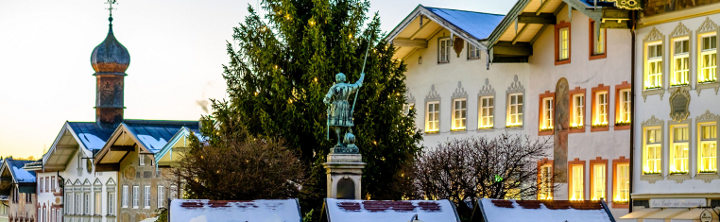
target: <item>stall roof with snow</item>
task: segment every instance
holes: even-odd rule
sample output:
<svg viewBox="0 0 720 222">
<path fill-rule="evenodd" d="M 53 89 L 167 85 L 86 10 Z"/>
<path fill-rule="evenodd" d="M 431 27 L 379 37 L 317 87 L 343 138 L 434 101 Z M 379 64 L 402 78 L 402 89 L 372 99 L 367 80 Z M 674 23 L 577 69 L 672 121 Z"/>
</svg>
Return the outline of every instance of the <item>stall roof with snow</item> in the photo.
<svg viewBox="0 0 720 222">
<path fill-rule="evenodd" d="M 492 222 L 541 222 L 572 221 L 595 222 L 607 222 L 614 221 L 609 209 L 603 202 L 597 201 L 579 201 L 557 200 L 550 201 L 528 200 L 503 200 L 482 198 L 479 202 L 473 214 L 473 221 Z"/>
<path fill-rule="evenodd" d="M 218 222 L 231 221 L 254 222 L 270 222 L 274 221 L 293 222 L 301 222 L 300 209 L 297 199 L 263 200 L 241 201 L 197 200 L 199 199 L 173 199 L 170 205 L 169 222 Z"/>
<path fill-rule="evenodd" d="M 327 198 L 325 201 L 321 221 L 326 222 L 408 222 L 417 215 L 417 219 L 426 222 L 447 222 L 460 221 L 456 210 L 454 204 L 447 200 L 408 200 L 400 201 L 378 200 L 352 200 Z"/>
</svg>

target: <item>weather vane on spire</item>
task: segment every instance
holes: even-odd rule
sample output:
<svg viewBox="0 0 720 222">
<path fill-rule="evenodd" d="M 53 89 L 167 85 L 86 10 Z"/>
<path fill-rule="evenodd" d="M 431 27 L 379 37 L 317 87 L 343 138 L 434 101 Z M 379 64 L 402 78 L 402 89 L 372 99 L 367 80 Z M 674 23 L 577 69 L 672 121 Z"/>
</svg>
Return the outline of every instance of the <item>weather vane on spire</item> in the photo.
<svg viewBox="0 0 720 222">
<path fill-rule="evenodd" d="M 109 17 L 112 18 L 112 10 L 116 8 L 113 7 L 114 4 L 118 4 L 116 2 L 116 0 L 107 0 L 105 4 L 108 4 L 109 5 L 107 9 L 109 10 Z"/>
</svg>

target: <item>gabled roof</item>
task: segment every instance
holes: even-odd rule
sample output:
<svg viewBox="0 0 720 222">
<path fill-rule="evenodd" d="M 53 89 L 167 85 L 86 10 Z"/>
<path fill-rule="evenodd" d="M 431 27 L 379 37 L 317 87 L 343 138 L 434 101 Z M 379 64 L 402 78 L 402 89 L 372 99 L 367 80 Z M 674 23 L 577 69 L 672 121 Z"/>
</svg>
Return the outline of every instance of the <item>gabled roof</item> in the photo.
<svg viewBox="0 0 720 222">
<path fill-rule="evenodd" d="M 35 183 L 36 178 L 34 171 L 28 171 L 22 168 L 28 163 L 33 162 L 29 160 L 15 160 L 11 158 L 6 158 L 2 165 L 0 168 L 0 175 L 7 171 L 10 175 L 13 183 Z"/>
<path fill-rule="evenodd" d="M 64 169 L 72 156 L 77 152 L 89 152 L 85 155 L 93 155 L 99 151 L 105 144 L 107 140 L 113 132 L 113 129 L 101 127 L 94 122 L 73 122 L 67 121 L 63 126 L 60 131 L 49 150 L 43 156 L 42 160 L 43 164 L 42 168 L 49 171 L 62 170 Z"/>
<path fill-rule="evenodd" d="M 199 121 L 181 121 L 159 120 L 125 120 L 114 131 L 104 146 L 95 157 L 95 163 L 100 164 L 112 164 L 119 163 L 124 158 L 126 154 L 135 150 L 132 146 L 137 145 L 139 152 L 152 154 L 156 154 L 164 148 L 176 135 L 180 131 L 185 128 L 191 131 L 199 131 Z"/>
<path fill-rule="evenodd" d="M 233 201 L 228 201 L 181 199 L 175 199 L 171 201 L 169 216 L 170 222 L 214 222 L 233 221 L 256 222 L 274 221 L 293 222 L 301 222 L 300 208 L 297 199 L 271 200 Z"/>
<path fill-rule="evenodd" d="M 482 49 L 487 48 L 480 42 L 488 38 L 491 32 L 500 22 L 504 16 L 497 14 L 451 9 L 428 7 L 419 4 L 413 11 L 390 32 L 386 38 L 388 41 L 392 41 L 396 48 L 395 58 L 402 58 L 409 54 L 417 48 L 426 48 L 428 40 L 441 30 L 445 29 L 450 31 L 454 35 L 463 39 L 469 43 Z"/>
<path fill-rule="evenodd" d="M 408 200 L 400 201 L 378 200 L 352 200 L 327 198 L 325 201 L 321 221 L 326 222 L 339 222 L 398 221 L 402 222 L 409 221 L 415 217 L 424 222 L 460 222 L 457 212 L 453 203 L 448 200 Z"/>
<path fill-rule="evenodd" d="M 93 151 L 101 149 L 105 144 L 105 143 L 112 133 L 114 129 L 101 127 L 95 122 L 67 122 L 68 125 L 73 131 L 79 140 L 83 145 L 87 149 Z"/>
<path fill-rule="evenodd" d="M 572 221 L 597 222 L 607 222 L 614 221 L 613 217 L 606 205 L 602 202 L 598 201 L 579 201 L 557 200 L 550 201 L 528 200 L 505 200 L 482 198 L 478 203 L 479 212 L 476 210 L 473 215 L 473 221 L 497 222 L 502 221 L 525 222 L 541 222 Z"/>
<path fill-rule="evenodd" d="M 198 128 L 194 129 L 192 129 L 183 126 L 170 140 L 166 145 L 155 154 L 155 160 L 158 164 L 162 158 L 172 150 L 172 149 L 178 142 L 187 137 L 194 134 L 194 135 L 202 140 L 203 137 L 202 137 L 200 132 Z"/>
</svg>

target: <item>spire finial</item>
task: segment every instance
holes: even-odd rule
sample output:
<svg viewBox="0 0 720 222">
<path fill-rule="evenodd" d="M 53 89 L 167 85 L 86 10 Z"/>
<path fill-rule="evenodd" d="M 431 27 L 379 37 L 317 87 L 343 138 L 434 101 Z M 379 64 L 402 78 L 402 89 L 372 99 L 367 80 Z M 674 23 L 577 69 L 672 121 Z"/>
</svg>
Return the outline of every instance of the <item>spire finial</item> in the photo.
<svg viewBox="0 0 720 222">
<path fill-rule="evenodd" d="M 108 8 L 107 9 L 109 12 L 109 20 L 111 23 L 113 19 L 112 18 L 112 10 L 116 8 L 113 7 L 114 4 L 117 4 L 116 0 L 107 0 L 105 4 L 108 4 Z"/>
</svg>

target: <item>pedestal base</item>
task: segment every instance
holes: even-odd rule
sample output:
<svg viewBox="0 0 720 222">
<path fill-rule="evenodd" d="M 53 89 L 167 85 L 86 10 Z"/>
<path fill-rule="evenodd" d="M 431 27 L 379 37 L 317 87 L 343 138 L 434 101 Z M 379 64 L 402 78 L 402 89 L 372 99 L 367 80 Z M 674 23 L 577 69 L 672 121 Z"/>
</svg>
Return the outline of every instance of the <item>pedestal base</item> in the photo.
<svg viewBox="0 0 720 222">
<path fill-rule="evenodd" d="M 367 163 L 362 162 L 362 158 L 360 154 L 346 154 L 332 153 L 327 156 L 327 162 L 323 164 L 326 169 L 327 179 L 327 198 L 348 199 L 361 199 L 361 183 L 362 171 Z"/>
</svg>

